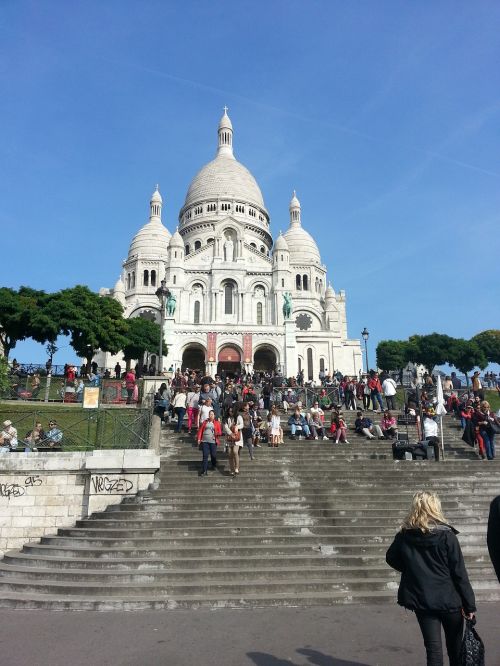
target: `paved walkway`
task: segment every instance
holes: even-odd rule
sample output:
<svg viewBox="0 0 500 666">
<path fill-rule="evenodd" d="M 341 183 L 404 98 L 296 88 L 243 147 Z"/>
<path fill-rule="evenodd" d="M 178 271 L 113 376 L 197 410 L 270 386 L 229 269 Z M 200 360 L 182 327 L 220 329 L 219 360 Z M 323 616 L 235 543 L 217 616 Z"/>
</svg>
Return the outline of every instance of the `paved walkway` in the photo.
<svg viewBox="0 0 500 666">
<path fill-rule="evenodd" d="M 150 612 L 138 613 L 108 613 L 27 611 L 0 611 L 1 640 L 0 645 L 0 663 L 4 666 L 90 666 L 282 666 L 425 666 L 424 650 L 414 615 L 395 606 L 338 606 L 303 609 L 284 609 Z M 486 645 L 488 666 L 498 666 L 500 662 L 500 637 L 499 632 L 500 604 L 482 604 L 479 610 L 478 630 Z"/>
</svg>

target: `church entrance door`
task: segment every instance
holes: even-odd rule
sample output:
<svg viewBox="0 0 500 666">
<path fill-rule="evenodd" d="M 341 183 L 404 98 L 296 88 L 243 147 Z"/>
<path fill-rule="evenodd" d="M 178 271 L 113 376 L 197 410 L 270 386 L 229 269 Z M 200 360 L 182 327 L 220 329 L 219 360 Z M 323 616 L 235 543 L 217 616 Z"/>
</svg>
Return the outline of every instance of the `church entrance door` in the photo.
<svg viewBox="0 0 500 666">
<path fill-rule="evenodd" d="M 254 357 L 254 364 L 253 362 L 254 371 L 261 372 L 274 372 L 277 368 L 277 359 L 276 352 L 272 348 L 268 347 L 261 347 L 255 352 Z"/>
<path fill-rule="evenodd" d="M 204 375 L 206 366 L 205 363 L 205 351 L 203 347 L 196 345 L 191 345 L 184 350 L 182 358 L 182 365 L 181 367 L 183 371 L 187 368 L 191 370 L 201 371 Z"/>
<path fill-rule="evenodd" d="M 233 378 L 237 375 L 241 374 L 241 353 L 236 347 L 227 345 L 219 351 L 218 360 L 217 373 L 218 375 Z"/>
</svg>

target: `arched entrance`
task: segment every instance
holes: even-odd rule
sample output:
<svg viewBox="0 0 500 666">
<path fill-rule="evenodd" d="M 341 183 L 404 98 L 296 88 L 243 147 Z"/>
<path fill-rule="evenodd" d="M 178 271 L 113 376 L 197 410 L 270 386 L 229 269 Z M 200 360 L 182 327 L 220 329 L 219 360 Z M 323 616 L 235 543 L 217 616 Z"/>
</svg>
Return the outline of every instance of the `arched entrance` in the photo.
<svg viewBox="0 0 500 666">
<path fill-rule="evenodd" d="M 219 352 L 218 359 L 217 374 L 228 377 L 233 377 L 241 373 L 241 353 L 237 347 L 230 345 L 222 347 Z"/>
<path fill-rule="evenodd" d="M 260 372 L 274 372 L 277 368 L 277 356 L 275 350 L 270 347 L 261 347 L 255 351 L 254 358 L 253 366 L 255 371 Z"/>
<path fill-rule="evenodd" d="M 204 348 L 200 345 L 192 344 L 183 351 L 181 368 L 183 372 L 187 368 L 191 370 L 200 371 L 205 374 L 205 361 L 206 353 Z"/>
</svg>

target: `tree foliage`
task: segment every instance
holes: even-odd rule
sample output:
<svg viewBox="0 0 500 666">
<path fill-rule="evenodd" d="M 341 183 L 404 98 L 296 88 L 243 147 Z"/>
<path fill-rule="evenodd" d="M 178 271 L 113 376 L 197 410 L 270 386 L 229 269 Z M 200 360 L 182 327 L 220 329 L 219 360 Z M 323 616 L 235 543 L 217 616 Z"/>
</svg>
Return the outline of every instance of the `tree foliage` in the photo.
<svg viewBox="0 0 500 666">
<path fill-rule="evenodd" d="M 485 355 L 489 362 L 500 364 L 500 330 L 491 329 L 482 332 L 473 337 L 472 341 L 478 345 Z"/>
<path fill-rule="evenodd" d="M 474 340 L 454 339 L 450 356 L 447 361 L 467 376 L 474 368 L 478 367 L 482 369 L 487 366 L 488 361 L 483 351 Z"/>
<path fill-rule="evenodd" d="M 410 337 L 406 348 L 407 360 L 416 364 L 421 364 L 426 366 L 430 372 L 436 366 L 442 365 L 449 361 L 450 356 L 454 339 L 448 335 L 433 333 L 428 335 L 415 335 Z"/>
<path fill-rule="evenodd" d="M 160 327 L 157 323 L 140 317 L 126 319 L 126 330 L 125 335 L 126 341 L 123 347 L 123 356 L 126 361 L 135 359 L 140 360 L 145 352 L 159 354 Z"/>
<path fill-rule="evenodd" d="M 408 343 L 404 341 L 394 340 L 385 340 L 378 343 L 376 351 L 377 367 L 385 371 L 401 370 L 407 364 L 407 349 Z"/>
<path fill-rule="evenodd" d="M 122 306 L 114 299 L 107 297 L 102 297 L 84 286 L 78 285 L 73 288 L 63 290 L 56 295 L 56 309 L 61 332 L 70 336 L 70 343 L 79 356 L 86 359 L 88 367 L 92 358 L 99 349 L 106 352 L 117 353 L 126 344 L 126 333 L 127 327 L 124 319 Z"/>
<path fill-rule="evenodd" d="M 8 365 L 6 358 L 0 356 L 0 397 L 8 393 L 10 386 L 8 375 L 9 370 Z"/>
<path fill-rule="evenodd" d="M 26 287 L 21 287 L 18 291 L 3 286 L 0 290 L 0 343 L 3 348 L 4 357 L 8 358 L 10 352 L 18 342 L 30 337 L 39 343 L 52 342 L 57 338 L 59 328 L 58 323 L 53 310 L 54 296 L 49 294 Z"/>
</svg>

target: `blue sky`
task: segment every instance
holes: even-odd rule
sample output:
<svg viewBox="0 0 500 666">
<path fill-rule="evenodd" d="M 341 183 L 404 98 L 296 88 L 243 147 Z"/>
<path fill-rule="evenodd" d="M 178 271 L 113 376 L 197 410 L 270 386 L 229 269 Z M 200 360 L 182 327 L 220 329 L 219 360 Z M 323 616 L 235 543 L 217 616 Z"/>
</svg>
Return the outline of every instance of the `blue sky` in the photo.
<svg viewBox="0 0 500 666">
<path fill-rule="evenodd" d="M 288 226 L 288 203 L 294 187 L 301 201 L 303 224 L 317 239 L 334 288 L 347 290 L 349 335 L 356 338 L 365 325 L 369 328 L 371 357 L 378 340 L 435 331 L 466 337 L 486 328 L 499 328 L 500 116 L 500 4 L 496 2 L 272 1 L 206 2 L 32 2 L 3 0 L 0 6 L 0 224 L 2 231 L 1 284 L 16 287 L 23 283 L 50 291 L 84 282 L 94 289 L 115 284 L 132 236 L 147 221 L 149 196 L 158 181 L 164 200 L 164 222 L 172 232 L 191 178 L 215 153 L 217 124 L 225 103 L 233 122 L 235 155 L 251 170 L 261 187 L 275 234 Z M 14 351 L 19 360 L 46 360 L 42 347 L 24 342 Z M 67 347 L 58 354 L 58 363 L 74 358 Z"/>
</svg>

